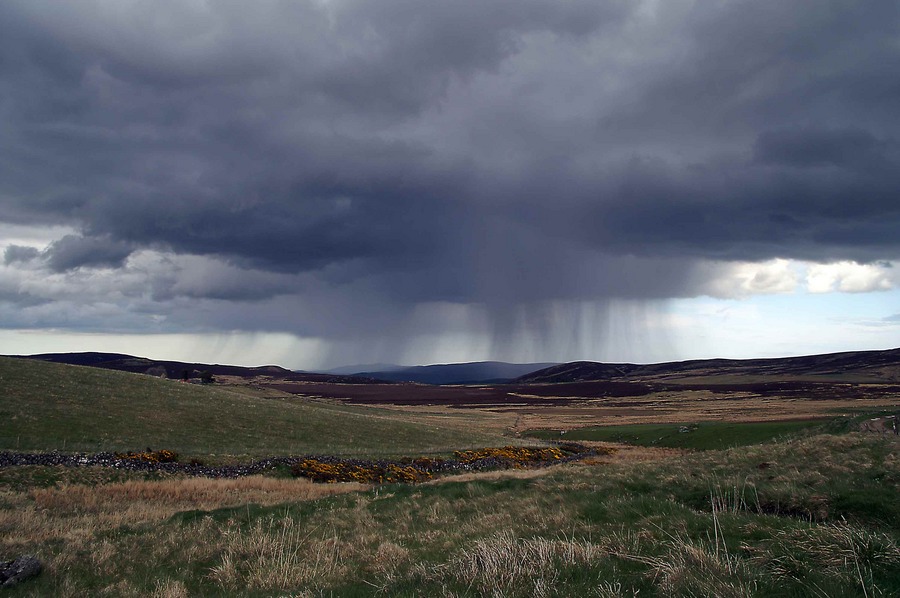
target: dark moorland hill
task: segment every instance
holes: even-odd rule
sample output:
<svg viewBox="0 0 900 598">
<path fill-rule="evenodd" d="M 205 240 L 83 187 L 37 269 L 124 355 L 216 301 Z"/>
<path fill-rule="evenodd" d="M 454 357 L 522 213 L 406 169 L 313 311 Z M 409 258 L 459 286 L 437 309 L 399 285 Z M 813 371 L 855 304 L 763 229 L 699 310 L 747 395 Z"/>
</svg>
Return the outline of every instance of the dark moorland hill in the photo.
<svg viewBox="0 0 900 598">
<path fill-rule="evenodd" d="M 55 353 L 21 356 L 30 359 L 75 365 L 79 365 L 160 376 L 164 373 L 166 378 L 181 378 L 186 370 L 194 379 L 206 371 L 216 377 L 229 376 L 248 379 L 262 377 L 289 382 L 304 382 L 350 384 L 376 384 L 392 382 L 408 382 L 437 385 L 458 384 L 492 384 L 507 383 L 518 377 L 556 364 L 550 363 L 517 364 L 494 361 L 420 366 L 390 366 L 378 371 L 353 371 L 353 367 L 322 373 L 290 370 L 274 365 L 251 367 L 158 360 L 117 353 L 82 352 L 78 353 Z"/>
<path fill-rule="evenodd" d="M 223 376 L 246 379 L 264 379 L 274 383 L 305 383 L 371 385 L 410 382 L 437 385 L 468 384 L 508 384 L 518 385 L 593 382 L 701 384 L 747 384 L 776 382 L 853 383 L 900 383 L 900 348 L 880 351 L 859 351 L 796 357 L 763 359 L 711 359 L 653 364 L 603 363 L 582 361 L 541 367 L 548 364 L 512 364 L 500 362 L 482 362 L 409 367 L 396 371 L 368 372 L 351 375 L 291 371 L 276 365 L 252 367 L 156 360 L 115 353 L 56 353 L 17 357 L 23 358 L 175 378 L 181 378 L 186 370 L 193 379 L 206 372 L 218 378 Z"/>
<path fill-rule="evenodd" d="M 158 360 L 113 353 L 82 352 L 84 353 L 51 353 L 16 357 L 59 363 L 97 367 L 105 369 L 160 376 L 164 373 L 166 378 L 181 378 L 186 370 L 190 377 L 199 377 L 204 371 L 216 377 L 229 376 L 244 378 L 255 378 L 263 376 L 284 381 L 354 384 L 372 384 L 384 382 L 368 377 L 296 372 L 274 365 L 251 367 Z"/>
<path fill-rule="evenodd" d="M 810 378 L 826 380 L 888 382 L 900 380 L 900 348 L 876 351 L 858 351 L 796 357 L 761 359 L 712 359 L 642 365 L 626 363 L 612 364 L 582 361 L 557 365 L 521 376 L 514 381 L 520 384 L 601 381 L 618 379 L 649 380 L 689 379 L 736 376 L 747 377 L 765 377 Z"/>
</svg>

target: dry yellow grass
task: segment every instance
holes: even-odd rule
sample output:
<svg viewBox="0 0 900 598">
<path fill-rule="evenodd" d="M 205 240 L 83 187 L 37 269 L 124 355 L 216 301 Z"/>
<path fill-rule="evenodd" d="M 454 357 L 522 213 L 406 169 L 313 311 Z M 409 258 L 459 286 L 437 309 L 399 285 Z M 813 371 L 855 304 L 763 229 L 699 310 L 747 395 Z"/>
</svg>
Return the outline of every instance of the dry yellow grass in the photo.
<svg viewBox="0 0 900 598">
<path fill-rule="evenodd" d="M 346 573 L 345 562 L 360 555 L 359 545 L 342 540 L 336 533 L 316 533 L 297 524 L 292 518 L 258 520 L 246 531 L 224 530 L 223 548 L 219 563 L 210 571 L 210 578 L 225 589 L 233 591 L 239 588 L 249 587 L 266 590 L 307 585 L 311 583 L 338 578 Z"/>
<path fill-rule="evenodd" d="M 46 576 L 60 578 L 60 585 L 53 591 L 60 595 L 78 595 L 82 593 L 66 576 L 65 571 L 72 566 L 84 566 L 87 561 L 94 572 L 116 580 L 122 573 L 122 544 L 104 537 L 109 531 L 121 528 L 156 524 L 186 510 L 211 510 L 248 504 L 273 505 L 314 500 L 364 489 L 362 484 L 316 484 L 304 479 L 279 479 L 260 476 L 223 480 L 199 478 L 152 481 L 130 481 L 97 485 L 64 485 L 21 492 L 7 490 L 0 493 L 0 554 L 14 554 L 38 545 L 61 544 L 67 548 L 45 563 Z M 236 550 L 235 540 L 227 526 L 223 529 L 208 518 L 203 518 L 188 530 L 168 528 L 150 532 L 136 552 L 146 552 L 148 544 L 159 558 L 180 550 L 185 560 L 208 557 L 222 549 L 225 555 L 218 578 L 227 586 L 228 555 Z M 162 598 L 181 598 L 189 594 L 181 580 L 158 579 L 151 596 Z M 117 596 L 142 596 L 147 595 L 126 580 L 120 579 L 105 589 L 105 594 Z M 290 564 L 282 554 L 274 570 L 257 562 L 256 575 L 284 579 L 284 568 Z M 251 530 L 249 542 L 278 542 L 279 537 L 263 538 Z M 272 582 L 254 578 L 242 581 L 258 587 L 270 587 Z M 257 553 L 260 558 L 273 554 L 273 550 L 260 548 Z M 185 534 L 192 538 L 185 543 Z"/>
<path fill-rule="evenodd" d="M 286 479 L 258 476 L 231 479 L 188 478 L 159 481 L 129 481 L 98 486 L 75 485 L 33 490 L 30 494 L 38 508 L 53 509 L 59 512 L 97 512 L 120 510 L 126 506 L 141 505 L 146 512 L 166 517 L 175 512 L 190 509 L 211 509 L 251 502 L 266 505 L 295 501 L 310 500 L 366 488 L 360 484 L 319 485 L 302 478 Z"/>
<path fill-rule="evenodd" d="M 252 503 L 267 505 L 312 500 L 366 488 L 360 484 L 342 484 L 318 485 L 304 479 L 279 479 L 260 476 L 251 476 L 232 480 L 220 480 L 200 478 L 153 481 L 131 481 L 93 486 L 73 485 L 34 489 L 27 492 L 3 491 L 0 495 L 0 501 L 8 506 L 0 511 L 0 547 L 4 548 L 56 540 L 85 540 L 101 530 L 164 520 L 181 511 L 197 509 L 208 510 Z"/>
<path fill-rule="evenodd" d="M 606 556 L 608 552 L 601 547 L 585 540 L 532 538 L 528 539 L 517 538 L 507 531 L 482 540 L 477 540 L 461 551 L 445 566 L 437 569 L 440 575 L 452 577 L 459 583 L 468 584 L 486 596 L 504 596 L 514 591 L 525 592 L 537 598 L 554 594 L 560 565 L 586 565 Z"/>
</svg>

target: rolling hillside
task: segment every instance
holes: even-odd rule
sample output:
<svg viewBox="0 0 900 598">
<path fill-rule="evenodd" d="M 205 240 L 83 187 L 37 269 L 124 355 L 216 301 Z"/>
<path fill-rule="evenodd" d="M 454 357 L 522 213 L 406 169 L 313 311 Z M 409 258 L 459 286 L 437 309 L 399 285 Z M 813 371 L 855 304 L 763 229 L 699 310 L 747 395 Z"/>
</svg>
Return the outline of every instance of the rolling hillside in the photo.
<svg viewBox="0 0 900 598">
<path fill-rule="evenodd" d="M 492 445 L 509 441 L 454 422 L 424 424 L 405 414 L 364 407 L 327 404 L 294 397 L 278 399 L 257 397 L 236 387 L 204 386 L 117 371 L 0 356 L 0 450 L 37 451 L 111 451 L 150 448 L 174 450 L 184 455 L 242 455 L 261 456 L 317 453 L 322 454 L 370 456 L 445 452 L 465 447 Z"/>
<path fill-rule="evenodd" d="M 370 384 L 382 382 L 370 377 L 341 375 L 329 373 L 295 372 L 276 365 L 269 365 L 254 367 L 161 360 L 156 360 L 128 355 L 112 353 L 82 352 L 78 353 L 51 353 L 14 357 L 57 363 L 87 366 L 120 371 L 145 374 L 173 379 L 180 379 L 186 371 L 190 377 L 197 378 L 205 371 L 215 376 L 228 376 L 240 378 L 253 378 L 263 376 L 290 381 L 353 384 Z"/>
</svg>

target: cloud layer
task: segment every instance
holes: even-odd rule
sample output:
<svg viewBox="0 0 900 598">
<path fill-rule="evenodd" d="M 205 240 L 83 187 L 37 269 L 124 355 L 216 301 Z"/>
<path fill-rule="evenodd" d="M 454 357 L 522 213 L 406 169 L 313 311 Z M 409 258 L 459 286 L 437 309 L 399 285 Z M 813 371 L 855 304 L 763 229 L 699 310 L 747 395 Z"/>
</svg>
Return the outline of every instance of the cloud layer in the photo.
<svg viewBox="0 0 900 598">
<path fill-rule="evenodd" d="M 0 220 L 8 224 L 71 229 L 41 245 L 6 243 L 0 293 L 12 326 L 230 329 L 271 329 L 328 339 L 398 339 L 484 327 L 509 340 L 531 330 L 579 326 L 560 322 L 558 307 L 626 301 L 781 291 L 792 286 L 786 260 L 876 265 L 900 257 L 900 169 L 898 3 L 739 1 L 705 4 L 683 1 L 321 2 L 30 2 L 0 4 Z M 872 290 L 892 283 L 822 270 L 812 290 Z M 65 285 L 69 299 L 53 294 Z"/>
</svg>

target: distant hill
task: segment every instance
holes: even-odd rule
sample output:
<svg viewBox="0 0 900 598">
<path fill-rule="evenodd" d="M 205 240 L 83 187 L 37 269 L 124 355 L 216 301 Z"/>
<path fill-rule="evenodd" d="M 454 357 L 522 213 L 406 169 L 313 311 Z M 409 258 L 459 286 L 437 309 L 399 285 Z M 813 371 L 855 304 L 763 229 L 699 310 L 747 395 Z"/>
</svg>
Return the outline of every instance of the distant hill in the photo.
<svg viewBox="0 0 900 598">
<path fill-rule="evenodd" d="M 900 382 L 900 348 L 880 351 L 858 351 L 797 357 L 762 359 L 708 359 L 654 364 L 608 363 L 582 361 L 559 364 L 540 363 L 516 364 L 495 361 L 406 367 L 374 371 L 355 372 L 351 375 L 336 373 L 295 372 L 276 365 L 253 367 L 157 360 L 116 353 L 54 353 L 15 357 L 19 358 L 92 367 L 180 379 L 186 370 L 193 379 L 207 371 L 215 377 L 230 376 L 248 379 L 263 377 L 279 381 L 348 384 L 378 384 L 398 382 L 411 382 L 435 385 L 466 384 L 522 384 L 601 381 L 692 382 L 729 382 L 728 378 L 740 376 L 746 383 L 752 378 L 769 379 L 776 378 L 847 382 Z"/>
<path fill-rule="evenodd" d="M 83 353 L 53 353 L 11 357 L 74 365 L 80 365 L 120 371 L 153 375 L 160 377 L 164 374 L 168 378 L 181 378 L 186 370 L 191 378 L 199 377 L 203 372 L 208 372 L 214 376 L 231 376 L 243 378 L 254 378 L 263 376 L 290 381 L 299 381 L 356 384 L 368 384 L 384 382 L 371 378 L 356 376 L 344 376 L 336 374 L 327 374 L 294 372 L 279 366 L 271 365 L 252 367 L 159 360 L 114 353 L 81 352 Z"/>
<path fill-rule="evenodd" d="M 455 384 L 494 384 L 507 383 L 520 376 L 555 365 L 551 363 L 518 364 L 492 361 L 405 367 L 388 370 L 359 372 L 355 375 L 396 382 L 413 382 L 438 385 Z"/>
<path fill-rule="evenodd" d="M 361 364 L 344 366 L 320 371 L 320 373 L 346 375 L 351 375 L 368 372 L 391 372 L 406 369 L 413 366 L 407 366 L 385 363 L 371 363 L 369 364 Z"/>
<path fill-rule="evenodd" d="M 849 382 L 871 381 L 884 382 L 900 380 L 900 348 L 880 351 L 859 351 L 797 357 L 762 359 L 711 359 L 641 365 L 628 363 L 612 364 L 582 361 L 556 365 L 520 376 L 514 381 L 521 384 L 596 381 L 605 381 L 618 379 L 641 380 L 668 380 L 678 378 L 693 378 L 737 376 L 815 378 L 842 380 Z"/>
</svg>

